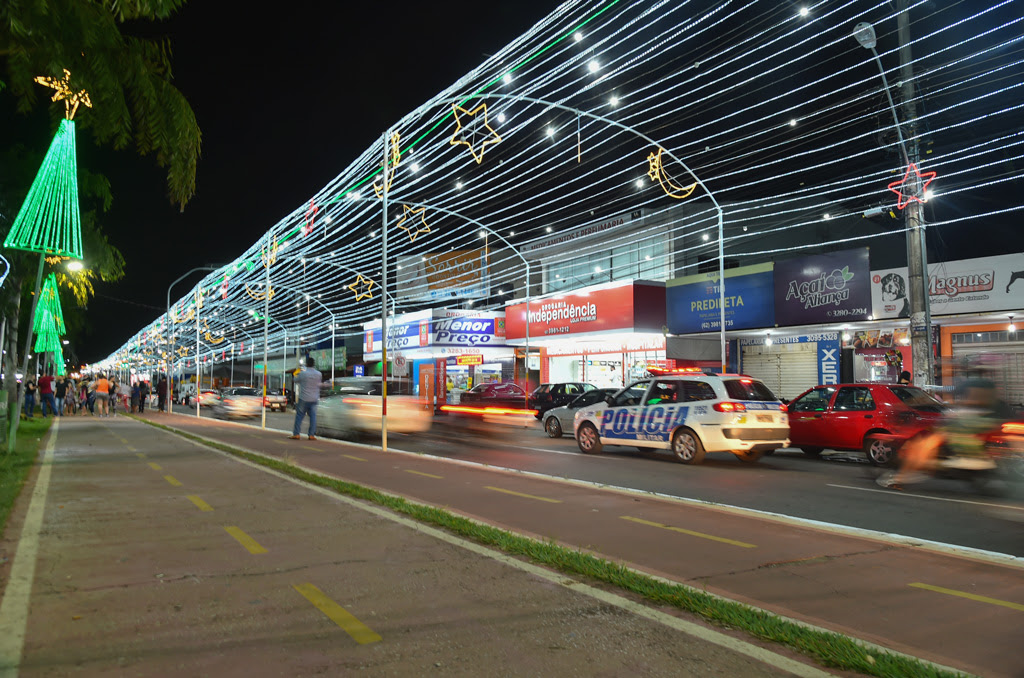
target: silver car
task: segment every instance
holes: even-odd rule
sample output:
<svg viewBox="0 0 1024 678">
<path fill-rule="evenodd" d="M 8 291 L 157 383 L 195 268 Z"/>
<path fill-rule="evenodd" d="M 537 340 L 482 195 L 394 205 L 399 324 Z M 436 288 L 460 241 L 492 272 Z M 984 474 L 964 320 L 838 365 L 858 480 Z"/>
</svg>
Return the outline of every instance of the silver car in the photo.
<svg viewBox="0 0 1024 678">
<path fill-rule="evenodd" d="M 566 431 L 572 432 L 575 413 L 579 408 L 592 405 L 603 401 L 609 395 L 614 393 L 619 389 L 613 388 L 601 388 L 588 391 L 578 396 L 567 405 L 550 409 L 544 413 L 544 428 L 550 438 L 560 438 Z"/>
<path fill-rule="evenodd" d="M 210 401 L 214 416 L 222 418 L 246 418 L 260 416 L 262 408 L 262 396 L 259 390 L 249 387 L 232 387 L 221 390 L 217 397 L 210 397 Z"/>
</svg>

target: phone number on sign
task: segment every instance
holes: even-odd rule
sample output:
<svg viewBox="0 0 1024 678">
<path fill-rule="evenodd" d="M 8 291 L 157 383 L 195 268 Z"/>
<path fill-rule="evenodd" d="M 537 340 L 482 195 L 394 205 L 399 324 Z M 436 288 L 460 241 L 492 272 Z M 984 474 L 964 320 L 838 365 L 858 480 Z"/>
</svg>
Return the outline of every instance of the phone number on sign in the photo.
<svg viewBox="0 0 1024 678">
<path fill-rule="evenodd" d="M 860 308 L 834 309 L 827 312 L 830 317 L 844 317 L 862 315 L 868 315 L 868 309 L 863 307 Z"/>
</svg>

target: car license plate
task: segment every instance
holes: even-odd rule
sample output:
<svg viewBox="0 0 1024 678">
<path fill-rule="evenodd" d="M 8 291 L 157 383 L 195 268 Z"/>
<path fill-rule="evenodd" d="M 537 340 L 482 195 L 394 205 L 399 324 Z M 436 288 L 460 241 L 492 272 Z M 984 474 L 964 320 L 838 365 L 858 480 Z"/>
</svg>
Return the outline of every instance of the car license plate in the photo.
<svg viewBox="0 0 1024 678">
<path fill-rule="evenodd" d="M 772 415 L 766 414 L 757 414 L 756 417 L 757 421 L 763 423 L 772 423 L 773 420 Z"/>
</svg>

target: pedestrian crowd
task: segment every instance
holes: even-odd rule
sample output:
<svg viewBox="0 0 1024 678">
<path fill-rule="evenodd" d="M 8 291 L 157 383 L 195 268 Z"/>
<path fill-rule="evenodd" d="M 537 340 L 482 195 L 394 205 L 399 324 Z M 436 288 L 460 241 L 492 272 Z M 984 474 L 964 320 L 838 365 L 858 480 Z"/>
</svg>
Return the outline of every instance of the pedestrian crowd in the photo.
<svg viewBox="0 0 1024 678">
<path fill-rule="evenodd" d="M 124 413 L 144 413 L 153 392 L 148 381 L 140 381 L 130 385 L 118 382 L 112 374 L 109 379 L 105 374 L 84 375 L 77 381 L 69 376 L 59 375 L 55 377 L 47 369 L 36 381 L 31 377 L 26 378 L 22 385 L 24 389 L 24 407 L 21 415 L 26 418 L 34 417 L 37 404 L 41 410 L 41 416 L 87 415 L 105 417 L 116 415 L 119 408 Z M 165 409 L 167 387 L 166 380 L 162 377 L 155 390 L 159 402 L 158 409 Z"/>
</svg>

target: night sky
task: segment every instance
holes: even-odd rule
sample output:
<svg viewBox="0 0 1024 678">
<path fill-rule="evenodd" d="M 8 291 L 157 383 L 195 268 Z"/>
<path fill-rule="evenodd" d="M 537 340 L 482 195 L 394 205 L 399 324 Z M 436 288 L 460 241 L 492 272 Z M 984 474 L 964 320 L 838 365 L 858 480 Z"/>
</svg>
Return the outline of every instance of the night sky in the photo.
<svg viewBox="0 0 1024 678">
<path fill-rule="evenodd" d="M 481 3 L 470 7 L 421 3 L 403 7 L 400 16 L 389 15 L 378 3 L 305 3 L 277 7 L 271 12 L 241 12 L 234 3 L 190 2 L 172 20 L 139 30 L 149 37 L 169 36 L 173 49 L 174 83 L 190 101 L 202 132 L 202 155 L 198 166 L 196 195 L 182 213 L 167 200 L 165 171 L 130 151 L 79 149 L 79 162 L 110 177 L 115 203 L 102 224 L 110 240 L 126 256 L 126 276 L 116 284 L 99 284 L 87 311 L 91 333 L 76 340 L 76 354 L 82 362 L 100 361 L 163 311 L 169 284 L 192 267 L 228 263 L 277 222 L 330 181 L 394 121 L 467 72 L 556 8 L 557 1 L 506 3 Z M 172 302 L 187 292 L 202 274 L 198 273 L 173 287 Z"/>
</svg>

